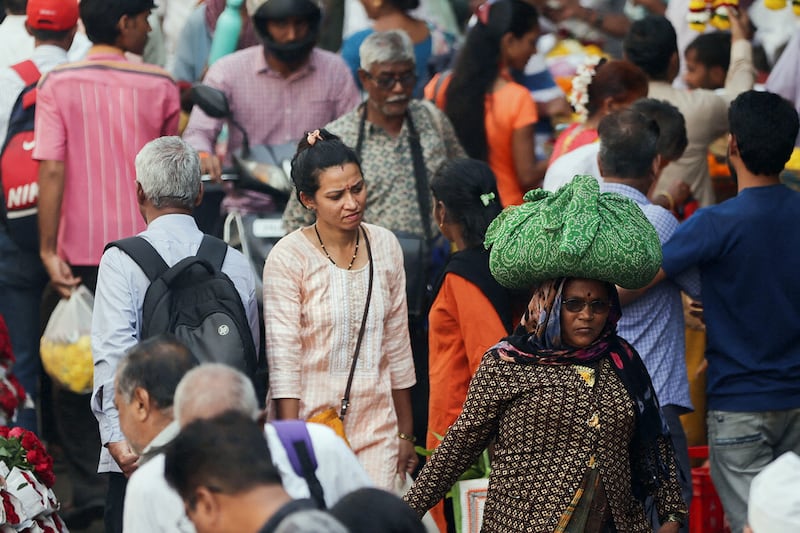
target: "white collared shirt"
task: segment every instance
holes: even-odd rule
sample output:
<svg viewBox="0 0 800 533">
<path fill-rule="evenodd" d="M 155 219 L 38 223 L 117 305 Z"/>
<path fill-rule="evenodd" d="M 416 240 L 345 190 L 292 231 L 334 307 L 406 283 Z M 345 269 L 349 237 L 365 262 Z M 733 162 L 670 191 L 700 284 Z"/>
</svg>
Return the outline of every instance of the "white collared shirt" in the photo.
<svg viewBox="0 0 800 533">
<path fill-rule="evenodd" d="M 194 533 L 195 529 L 185 514 L 183 502 L 180 497 L 167 483 L 164 477 L 165 456 L 160 452 L 136 470 L 128 482 L 124 504 L 123 531 L 127 533 Z M 360 488 L 374 486 L 348 445 L 329 428 L 318 424 L 307 424 L 318 467 L 315 473 L 323 489 L 326 505 L 330 508 L 345 495 Z M 272 460 L 280 474 L 283 487 L 292 499 L 309 498 L 310 492 L 305 479 L 294 472 L 286 451 L 273 426 L 266 424 L 265 432 Z M 166 428 L 154 441 L 166 433 Z"/>
</svg>

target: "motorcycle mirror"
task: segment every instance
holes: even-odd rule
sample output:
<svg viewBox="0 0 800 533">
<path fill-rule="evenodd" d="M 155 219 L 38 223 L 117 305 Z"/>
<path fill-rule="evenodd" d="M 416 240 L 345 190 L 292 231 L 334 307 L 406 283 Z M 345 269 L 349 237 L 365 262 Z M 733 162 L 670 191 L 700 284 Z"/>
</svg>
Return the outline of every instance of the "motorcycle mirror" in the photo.
<svg viewBox="0 0 800 533">
<path fill-rule="evenodd" d="M 247 158 L 250 153 L 249 139 L 245 130 L 239 123 L 233 120 L 233 114 L 230 108 L 228 100 L 225 94 L 221 91 L 215 88 L 201 84 L 194 84 L 189 92 L 193 102 L 197 105 L 210 117 L 220 119 L 228 119 L 232 125 L 242 133 L 242 157 Z"/>
<path fill-rule="evenodd" d="M 201 108 L 208 116 L 219 119 L 228 118 L 232 115 L 227 98 L 223 92 L 215 88 L 201 84 L 194 84 L 191 89 L 190 94 L 193 102 Z"/>
</svg>

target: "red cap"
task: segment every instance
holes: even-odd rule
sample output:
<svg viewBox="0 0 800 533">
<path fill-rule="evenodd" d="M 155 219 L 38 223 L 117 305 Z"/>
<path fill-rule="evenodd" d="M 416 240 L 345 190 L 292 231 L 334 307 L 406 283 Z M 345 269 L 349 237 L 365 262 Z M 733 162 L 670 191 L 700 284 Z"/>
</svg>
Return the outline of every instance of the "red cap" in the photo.
<svg viewBox="0 0 800 533">
<path fill-rule="evenodd" d="M 77 0 L 28 0 L 27 5 L 27 24 L 34 29 L 56 31 L 63 31 L 71 29 L 76 25 L 79 17 L 79 10 Z"/>
</svg>

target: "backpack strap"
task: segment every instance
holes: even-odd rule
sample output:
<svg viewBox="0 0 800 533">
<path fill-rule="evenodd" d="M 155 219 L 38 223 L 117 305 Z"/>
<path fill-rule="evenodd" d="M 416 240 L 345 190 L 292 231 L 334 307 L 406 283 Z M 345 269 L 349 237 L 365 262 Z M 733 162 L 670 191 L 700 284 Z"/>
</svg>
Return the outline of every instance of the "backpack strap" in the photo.
<svg viewBox="0 0 800 533">
<path fill-rule="evenodd" d="M 207 261 L 220 272 L 228 249 L 228 245 L 220 239 L 206 234 L 203 238 L 200 246 L 196 254 L 196 256 Z"/>
<path fill-rule="evenodd" d="M 310 435 L 305 420 L 279 420 L 271 422 L 286 452 L 295 474 L 304 478 L 308 486 L 312 498 L 320 509 L 325 509 L 324 492 L 320 482 L 315 473 L 318 465 Z"/>
<path fill-rule="evenodd" d="M 36 84 L 42 76 L 34 62 L 30 59 L 11 66 L 10 68 L 14 70 L 19 76 L 23 82 L 26 88 Z M 35 104 L 37 91 L 35 86 L 22 95 L 22 108 L 26 109 Z"/>
<path fill-rule="evenodd" d="M 34 62 L 31 60 L 26 60 L 11 66 L 10 68 L 14 70 L 20 77 L 26 86 L 36 83 L 41 78 L 41 74 Z"/>
<path fill-rule="evenodd" d="M 103 251 L 113 247 L 118 248 L 128 255 L 141 269 L 147 276 L 152 283 L 170 268 L 160 255 L 148 241 L 139 236 L 135 236 L 108 243 Z"/>
</svg>

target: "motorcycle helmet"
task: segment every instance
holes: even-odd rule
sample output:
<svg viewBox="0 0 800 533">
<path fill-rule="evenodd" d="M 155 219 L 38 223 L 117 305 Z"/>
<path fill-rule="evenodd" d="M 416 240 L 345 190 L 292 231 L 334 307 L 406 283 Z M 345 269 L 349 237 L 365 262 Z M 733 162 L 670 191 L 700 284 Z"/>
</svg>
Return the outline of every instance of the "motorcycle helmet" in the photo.
<svg viewBox="0 0 800 533">
<path fill-rule="evenodd" d="M 254 27 L 268 51 L 278 59 L 289 64 L 296 63 L 303 60 L 313 49 L 318 39 L 322 14 L 322 10 L 317 0 L 246 0 L 247 14 L 252 18 Z M 267 30 L 267 21 L 285 19 L 295 17 L 306 19 L 308 23 L 308 32 L 304 37 L 298 40 L 286 43 L 276 43 Z"/>
</svg>

